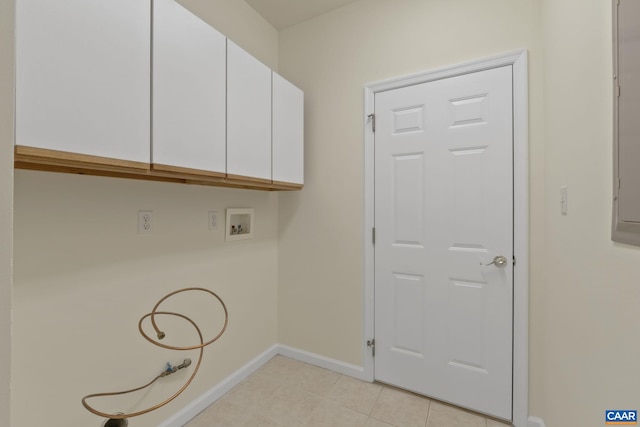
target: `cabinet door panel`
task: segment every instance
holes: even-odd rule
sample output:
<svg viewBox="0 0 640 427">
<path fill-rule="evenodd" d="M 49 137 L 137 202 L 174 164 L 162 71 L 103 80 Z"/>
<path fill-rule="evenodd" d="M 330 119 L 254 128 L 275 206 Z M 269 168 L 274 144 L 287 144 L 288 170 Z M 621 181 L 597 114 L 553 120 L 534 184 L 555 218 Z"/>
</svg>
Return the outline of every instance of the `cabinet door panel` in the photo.
<svg viewBox="0 0 640 427">
<path fill-rule="evenodd" d="M 16 0 L 16 144 L 26 146 L 149 163 L 150 141 L 150 4 L 149 0 L 67 0 L 63 1 L 37 0 Z"/>
<path fill-rule="evenodd" d="M 226 38 L 213 28 L 173 0 L 154 0 L 153 47 L 153 138 L 152 163 L 224 173 L 226 169 L 226 131 Z"/>
<path fill-rule="evenodd" d="M 274 72 L 273 77 L 273 166 L 273 181 L 300 184 L 304 184 L 304 96 L 301 90 Z"/>
<path fill-rule="evenodd" d="M 229 40 L 227 52 L 227 174 L 271 180 L 271 70 L 263 64 Z"/>
</svg>

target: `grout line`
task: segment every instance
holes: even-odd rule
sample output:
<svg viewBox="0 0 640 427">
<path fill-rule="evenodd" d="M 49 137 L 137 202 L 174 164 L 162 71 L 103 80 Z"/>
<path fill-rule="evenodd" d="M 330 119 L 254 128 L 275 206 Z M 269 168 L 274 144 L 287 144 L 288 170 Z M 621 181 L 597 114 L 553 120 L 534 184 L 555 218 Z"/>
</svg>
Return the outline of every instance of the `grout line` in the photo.
<svg viewBox="0 0 640 427">
<path fill-rule="evenodd" d="M 432 400 L 430 398 L 428 401 L 427 415 L 425 421 L 425 427 L 429 426 L 428 425 L 431 409 Z"/>
<path fill-rule="evenodd" d="M 372 417 L 372 414 L 375 407 L 385 387 L 386 386 L 382 385 L 379 390 L 377 395 L 371 408 L 369 411 L 369 416 Z"/>
</svg>

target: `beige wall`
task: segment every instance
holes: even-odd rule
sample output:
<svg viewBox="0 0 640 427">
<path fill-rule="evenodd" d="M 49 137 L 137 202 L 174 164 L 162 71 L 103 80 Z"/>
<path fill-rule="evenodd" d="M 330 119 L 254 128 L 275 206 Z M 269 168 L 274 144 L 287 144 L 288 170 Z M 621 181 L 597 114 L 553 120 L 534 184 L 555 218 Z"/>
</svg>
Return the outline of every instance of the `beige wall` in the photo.
<svg viewBox="0 0 640 427">
<path fill-rule="evenodd" d="M 545 252 L 546 282 L 543 289 L 544 299 L 536 302 L 542 315 L 537 324 L 543 338 L 540 346 L 531 349 L 538 363 L 532 366 L 532 374 L 540 377 L 541 387 L 534 389 L 534 395 L 541 404 L 539 410 L 549 427 L 575 425 L 602 425 L 605 409 L 638 409 L 640 372 L 637 368 L 640 352 L 638 303 L 640 299 L 640 249 L 613 243 L 610 239 L 612 188 L 612 124 L 611 1 L 544 0 L 543 5 L 545 57 L 545 179 L 547 208 L 545 212 Z M 569 200 L 567 217 L 560 215 L 558 199 L 561 185 L 568 185 Z"/>
<path fill-rule="evenodd" d="M 13 185 L 13 71 L 14 67 L 13 50 L 13 35 L 14 21 L 13 16 L 14 0 L 0 0 L 0 425 L 10 426 L 11 328 L 12 241 Z"/>
<path fill-rule="evenodd" d="M 201 370 L 192 384 L 176 401 L 150 414 L 131 420 L 137 426 L 156 426 L 215 385 L 219 381 L 277 342 L 277 193 L 273 193 L 16 170 L 15 184 L 14 265 L 13 381 L 11 427 L 52 426 L 99 426 L 102 420 L 86 411 L 79 402 L 83 395 L 94 392 L 120 390 L 143 384 L 163 370 L 167 361 L 177 364 L 188 356 L 195 361 L 198 354 L 163 351 L 146 342 L 137 332 L 137 320 L 150 310 L 158 299 L 172 290 L 190 286 L 206 287 L 219 293 L 229 307 L 230 325 L 223 338 L 206 350 Z M 269 64 L 277 64 L 277 40 L 273 27 L 256 25 L 256 14 L 240 2 L 192 0 L 189 5 L 207 17 L 226 16 L 236 36 L 257 42 L 247 48 Z M 255 236 L 253 240 L 224 243 L 222 224 L 214 233 L 207 229 L 207 211 L 217 210 L 222 217 L 227 207 L 255 207 Z M 99 404 L 108 411 L 135 411 L 162 400 L 181 386 L 186 370 L 156 384 L 148 396 Z M 211 337 L 215 309 L 199 297 L 187 296 L 170 305 L 196 320 Z M 136 234 L 137 210 L 152 209 L 154 230 L 150 237 Z M 2 293 L 0 312 L 5 316 L 5 240 L 0 238 Z M 186 338 L 194 338 L 189 328 L 171 323 L 170 329 L 180 330 L 178 341 L 184 345 Z M 5 171 L 12 168 L 3 166 L 0 193 L 10 194 L 11 181 L 5 187 Z M 0 235 L 5 235 L 4 202 Z"/>
<path fill-rule="evenodd" d="M 353 364 L 362 365 L 363 329 L 363 87 L 368 83 L 525 48 L 530 50 L 531 200 L 536 209 L 532 210 L 532 260 L 534 267 L 539 265 L 542 255 L 543 196 L 542 131 L 542 63 L 539 2 L 502 0 L 484 1 L 362 0 L 344 8 L 280 32 L 280 71 L 305 91 L 306 113 L 305 119 L 306 183 L 304 192 L 280 195 L 279 285 L 279 342 Z M 532 283 L 532 292 L 536 293 L 540 284 L 537 280 Z"/>
</svg>

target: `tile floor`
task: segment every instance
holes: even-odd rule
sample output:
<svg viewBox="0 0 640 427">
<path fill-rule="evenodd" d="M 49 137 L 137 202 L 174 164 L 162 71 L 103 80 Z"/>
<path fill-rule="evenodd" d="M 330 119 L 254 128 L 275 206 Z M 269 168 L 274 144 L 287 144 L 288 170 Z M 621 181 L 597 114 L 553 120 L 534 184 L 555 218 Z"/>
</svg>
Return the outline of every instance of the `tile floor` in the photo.
<svg viewBox="0 0 640 427">
<path fill-rule="evenodd" d="M 346 427 L 393 427 L 507 427 L 503 423 L 426 398 L 376 383 L 369 383 L 281 356 L 275 357 L 188 423 L 185 427 L 273 427 L 302 427 L 323 426 Z"/>
</svg>

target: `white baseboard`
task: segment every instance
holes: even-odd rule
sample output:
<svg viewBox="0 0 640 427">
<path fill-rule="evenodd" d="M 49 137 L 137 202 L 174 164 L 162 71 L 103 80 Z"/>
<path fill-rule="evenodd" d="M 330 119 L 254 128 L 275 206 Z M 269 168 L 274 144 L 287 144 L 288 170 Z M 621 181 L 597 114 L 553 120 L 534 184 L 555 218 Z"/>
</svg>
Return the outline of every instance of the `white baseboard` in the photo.
<svg viewBox="0 0 640 427">
<path fill-rule="evenodd" d="M 544 422 L 541 418 L 530 416 L 528 420 L 528 427 L 546 427 Z"/>
<path fill-rule="evenodd" d="M 159 427 L 180 427 L 184 425 L 213 403 L 276 355 L 278 354 L 278 346 L 274 345 L 242 367 L 186 406 L 171 417 L 163 422 Z"/>
<path fill-rule="evenodd" d="M 278 345 L 278 354 L 316 366 L 323 368 L 358 379 L 365 381 L 369 381 L 365 376 L 365 372 L 363 367 L 346 363 L 302 350 L 284 345 Z"/>
</svg>

